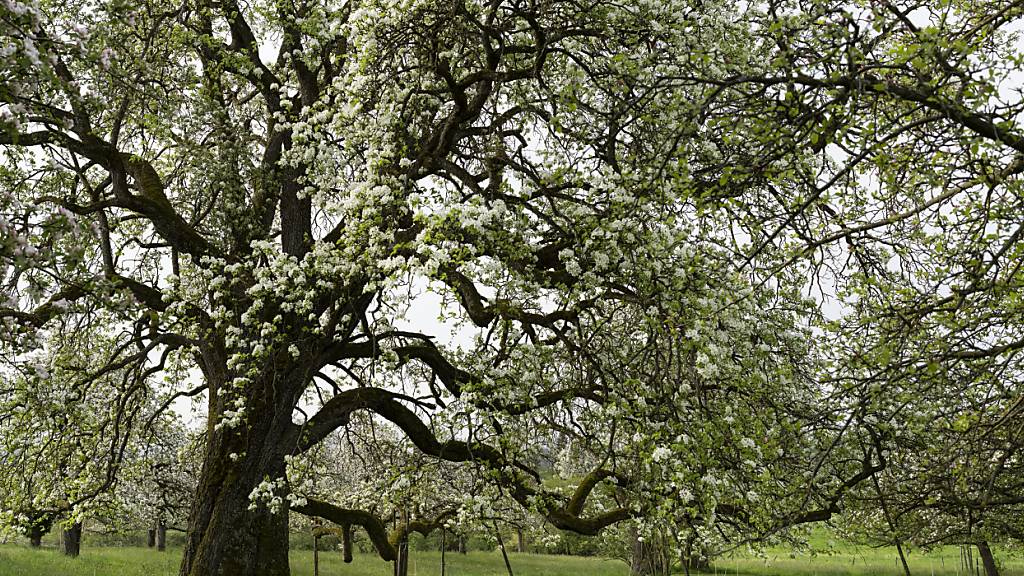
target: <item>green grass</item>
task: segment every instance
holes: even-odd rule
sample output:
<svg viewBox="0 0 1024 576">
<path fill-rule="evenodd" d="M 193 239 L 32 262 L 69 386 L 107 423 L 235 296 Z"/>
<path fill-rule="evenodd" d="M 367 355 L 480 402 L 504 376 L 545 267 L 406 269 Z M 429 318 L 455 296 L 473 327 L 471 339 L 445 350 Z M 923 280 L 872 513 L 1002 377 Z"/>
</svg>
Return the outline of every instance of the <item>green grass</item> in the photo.
<svg viewBox="0 0 1024 576">
<path fill-rule="evenodd" d="M 890 548 L 879 549 L 816 538 L 811 539 L 817 553 L 795 553 L 787 548 L 768 549 L 763 557 L 739 552 L 717 561 L 712 573 L 721 576 L 741 575 L 754 576 L 902 576 L 895 550 Z M 0 576 L 176 576 L 180 557 L 180 549 L 172 549 L 162 553 L 151 549 L 135 547 L 83 547 L 83 555 L 76 559 L 66 558 L 53 548 L 35 550 L 19 545 L 0 545 Z M 629 570 L 623 562 L 608 559 L 512 553 L 510 559 L 516 576 L 626 576 Z M 356 554 L 353 564 L 344 564 L 338 551 L 320 553 L 321 576 L 391 576 L 391 565 L 370 554 Z M 909 551 L 908 560 L 913 576 L 970 576 L 960 571 L 959 548 L 945 547 L 927 553 L 917 550 Z M 447 576 L 505 576 L 506 572 L 499 552 L 450 553 L 446 554 Z M 440 553 L 414 550 L 411 554 L 409 576 L 440 576 Z M 995 549 L 1002 576 L 1024 576 L 1024 558 L 1021 553 Z M 312 576 L 312 551 L 296 550 L 291 553 L 292 575 L 297 576 Z"/>
<path fill-rule="evenodd" d="M 873 548 L 840 541 L 811 540 L 815 552 L 797 553 L 788 548 L 769 548 L 761 555 L 741 553 L 719 559 L 715 564 L 715 572 L 720 576 L 742 575 L 755 576 L 902 576 L 903 572 L 895 548 Z M 960 551 L 958 547 L 946 546 L 926 552 L 917 549 L 906 551 L 908 563 L 912 576 L 971 576 L 961 568 Z M 1011 552 L 994 546 L 994 554 L 1002 576 L 1024 576 L 1024 558 L 1019 550 Z M 983 571 L 976 549 L 971 551 L 977 563 L 979 570 Z"/>
<path fill-rule="evenodd" d="M 51 548 L 33 550 L 23 546 L 3 545 L 0 549 L 0 576 L 176 576 L 181 550 L 172 550 L 162 553 L 147 548 L 127 547 L 119 548 L 107 547 L 91 548 L 83 546 L 82 555 L 75 559 L 67 558 Z M 624 562 L 604 559 L 530 554 L 509 554 L 516 576 L 555 576 L 574 575 L 597 576 L 625 576 L 629 572 Z M 325 576 L 391 576 L 393 566 L 370 554 L 356 554 L 352 564 L 344 564 L 339 551 L 320 553 L 320 575 Z M 446 553 L 447 576 L 507 576 L 500 552 L 471 552 L 465 555 Z M 409 576 L 435 576 L 440 574 L 440 552 L 412 551 L 410 560 Z M 299 550 L 291 553 L 292 576 L 312 576 L 312 551 Z"/>
</svg>

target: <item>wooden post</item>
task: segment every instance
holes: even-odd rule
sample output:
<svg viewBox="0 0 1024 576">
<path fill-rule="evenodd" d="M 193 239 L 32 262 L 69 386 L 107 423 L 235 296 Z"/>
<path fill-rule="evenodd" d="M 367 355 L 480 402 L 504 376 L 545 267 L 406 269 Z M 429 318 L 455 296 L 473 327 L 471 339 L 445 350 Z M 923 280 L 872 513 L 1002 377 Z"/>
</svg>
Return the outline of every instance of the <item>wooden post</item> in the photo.
<svg viewBox="0 0 1024 576">
<path fill-rule="evenodd" d="M 403 509 L 400 518 L 397 520 L 405 525 L 404 535 L 397 543 L 396 550 L 397 556 L 394 565 L 394 576 L 407 576 L 408 572 L 409 554 L 409 543 L 408 545 L 409 532 L 408 527 L 410 520 L 408 511 Z"/>
<path fill-rule="evenodd" d="M 500 548 L 505 565 L 507 570 L 508 576 L 514 576 L 513 572 L 506 550 L 501 533 L 496 522 L 494 522 L 493 525 L 498 544 Z"/>
<path fill-rule="evenodd" d="M 903 569 L 905 576 L 912 576 L 904 552 L 896 524 L 891 514 L 885 498 L 880 486 L 877 476 L 872 476 L 872 480 L 877 494 L 879 498 L 879 502 L 890 531 L 892 538 L 898 553 L 898 557 Z"/>
<path fill-rule="evenodd" d="M 446 570 L 446 531 L 443 526 L 441 529 L 441 576 L 445 576 Z"/>
<path fill-rule="evenodd" d="M 319 531 L 320 523 L 319 519 L 314 519 L 312 528 L 313 542 L 313 576 L 319 576 L 319 565 L 318 542 L 320 535 Z"/>
</svg>

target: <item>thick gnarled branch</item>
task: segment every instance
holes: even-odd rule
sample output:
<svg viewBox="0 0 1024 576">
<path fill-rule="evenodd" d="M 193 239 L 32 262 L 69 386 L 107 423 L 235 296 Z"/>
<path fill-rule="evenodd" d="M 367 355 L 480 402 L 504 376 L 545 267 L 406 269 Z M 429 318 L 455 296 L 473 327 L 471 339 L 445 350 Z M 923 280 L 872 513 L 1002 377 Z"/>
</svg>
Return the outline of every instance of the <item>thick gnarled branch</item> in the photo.
<svg viewBox="0 0 1024 576">
<path fill-rule="evenodd" d="M 454 510 L 446 510 L 432 519 L 417 519 L 399 523 L 389 534 L 383 521 L 373 513 L 361 510 L 343 508 L 320 500 L 307 498 L 305 504 L 291 506 L 292 510 L 308 516 L 321 518 L 339 525 L 342 531 L 342 539 L 347 543 L 344 562 L 351 562 L 351 525 L 360 526 L 366 531 L 371 541 L 381 558 L 386 561 L 394 561 L 398 556 L 397 549 L 400 543 L 413 531 L 425 536 L 442 526 L 445 520 L 454 514 Z"/>
</svg>

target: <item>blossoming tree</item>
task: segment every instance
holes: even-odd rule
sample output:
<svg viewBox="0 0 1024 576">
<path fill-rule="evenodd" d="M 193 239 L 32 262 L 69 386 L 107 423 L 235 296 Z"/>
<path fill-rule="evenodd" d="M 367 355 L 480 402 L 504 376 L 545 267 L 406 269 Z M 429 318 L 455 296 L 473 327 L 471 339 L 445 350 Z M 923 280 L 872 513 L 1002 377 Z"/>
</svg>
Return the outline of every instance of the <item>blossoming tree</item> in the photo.
<svg viewBox="0 0 1024 576">
<path fill-rule="evenodd" d="M 4 350 L 12 366 L 46 350 L 52 335 L 85 322 L 103 338 L 108 366 L 195 375 L 172 382 L 178 395 L 203 396 L 208 406 L 207 445 L 189 525 L 181 574 L 287 574 L 287 512 L 251 505 L 251 498 L 287 501 L 286 458 L 306 453 L 362 411 L 387 420 L 428 457 L 484 465 L 509 496 L 561 528 L 588 534 L 650 510 L 660 490 L 680 496 L 669 513 L 698 524 L 720 516 L 761 528 L 829 518 L 846 491 L 885 465 L 872 427 L 861 432 L 862 458 L 833 460 L 860 404 L 818 402 L 824 353 L 816 347 L 817 302 L 800 296 L 810 277 L 836 282 L 820 296 L 872 304 L 837 329 L 868 318 L 948 325 L 946 347 L 917 340 L 916 359 L 903 364 L 883 338 L 856 352 L 903 373 L 937 348 L 949 363 L 1021 349 L 1018 324 L 992 312 L 997 305 L 1018 311 L 1014 257 L 1020 248 L 1018 104 L 999 97 L 1008 49 L 999 31 L 1019 16 L 1015 6 L 902 8 L 888 3 L 577 2 L 566 0 L 275 2 L 121 0 L 106 5 L 9 1 L 0 6 L 0 270 L 7 302 L 0 305 Z M 592 467 L 568 494 L 545 488 L 518 441 L 548 411 L 587 427 Z M 375 532 L 381 520 L 370 513 L 292 496 L 296 509 Z M 764 496 L 807 461 L 801 490 L 764 506 Z M 869 386 L 839 370 L 833 391 Z M 641 497 L 594 501 L 602 488 Z M 82 365 L 79 376 L 90 380 L 108 368 Z M 1001 326 L 988 337 L 978 333 L 987 321 Z"/>
</svg>

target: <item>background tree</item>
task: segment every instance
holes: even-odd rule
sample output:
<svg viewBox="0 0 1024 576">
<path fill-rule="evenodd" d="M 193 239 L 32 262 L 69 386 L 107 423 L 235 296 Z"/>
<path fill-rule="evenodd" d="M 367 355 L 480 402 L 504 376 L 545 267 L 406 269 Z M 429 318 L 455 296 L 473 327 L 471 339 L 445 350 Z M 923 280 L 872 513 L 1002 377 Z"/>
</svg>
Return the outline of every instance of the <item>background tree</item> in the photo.
<svg viewBox="0 0 1024 576">
<path fill-rule="evenodd" d="M 1019 400 L 1015 386 L 1003 384 L 1009 375 L 982 373 L 975 377 L 989 381 L 989 386 L 956 384 L 970 377 L 966 372 L 935 377 L 947 381 L 932 388 L 940 396 L 916 397 L 895 414 L 885 419 L 900 431 L 890 444 L 890 465 L 870 483 L 866 483 L 854 492 L 845 532 L 857 538 L 877 543 L 905 543 L 926 548 L 946 544 L 976 546 L 987 575 L 997 576 L 998 568 L 990 544 L 1020 541 L 1021 496 L 1023 487 L 1020 468 L 1021 426 L 1004 418 Z"/>
<path fill-rule="evenodd" d="M 6 374 L 0 404 L 0 454 L 4 468 L 0 481 L 5 524 L 28 536 L 33 546 L 39 546 L 41 537 L 55 527 L 63 528 L 62 546 L 66 554 L 78 556 L 82 523 L 114 488 L 130 445 L 136 441 L 135 422 L 144 407 L 148 392 L 145 372 L 110 365 L 101 335 L 89 329 L 58 335 L 47 341 L 45 350 L 26 356 Z"/>
<path fill-rule="evenodd" d="M 148 415 L 129 451 L 120 471 L 117 486 L 108 496 L 106 505 L 95 514 L 106 530 L 138 542 L 140 533 L 148 546 L 164 551 L 168 543 L 168 531 L 185 532 L 200 465 L 203 440 L 200 434 L 186 427 L 180 415 L 172 411 L 160 410 L 151 405 L 147 410 Z"/>
</svg>

